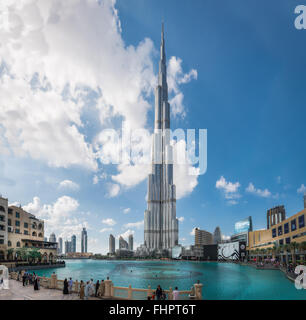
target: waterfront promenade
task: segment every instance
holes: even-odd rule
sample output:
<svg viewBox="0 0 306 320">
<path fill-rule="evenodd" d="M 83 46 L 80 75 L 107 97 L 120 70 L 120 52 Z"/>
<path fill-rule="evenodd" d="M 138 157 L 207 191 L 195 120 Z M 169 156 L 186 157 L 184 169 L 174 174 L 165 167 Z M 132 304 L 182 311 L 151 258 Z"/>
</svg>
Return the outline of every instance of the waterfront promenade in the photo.
<svg viewBox="0 0 306 320">
<path fill-rule="evenodd" d="M 61 290 L 57 290 L 41 287 L 40 290 L 36 291 L 33 290 L 33 286 L 27 286 L 23 287 L 22 282 L 16 281 L 11 279 L 9 282 L 9 289 L 5 290 L 0 290 L 0 300 L 80 300 L 79 295 L 75 293 L 67 294 L 69 295 L 64 295 Z M 97 298 L 93 297 L 89 297 L 89 300 L 100 300 Z"/>
</svg>

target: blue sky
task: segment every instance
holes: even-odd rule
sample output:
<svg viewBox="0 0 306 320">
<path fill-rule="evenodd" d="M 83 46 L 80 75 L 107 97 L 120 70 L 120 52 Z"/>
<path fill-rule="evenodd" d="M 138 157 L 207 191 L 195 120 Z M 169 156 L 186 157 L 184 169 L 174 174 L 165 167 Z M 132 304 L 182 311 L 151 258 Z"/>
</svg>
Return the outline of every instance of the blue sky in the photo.
<svg viewBox="0 0 306 320">
<path fill-rule="evenodd" d="M 191 185 L 177 202 L 177 217 L 183 217 L 179 235 L 182 244 L 193 244 L 192 228 L 199 227 L 212 232 L 219 225 L 224 235 L 232 235 L 235 221 L 252 215 L 254 228 L 264 228 L 266 224 L 266 209 L 284 203 L 288 217 L 302 209 L 302 184 L 306 185 L 305 159 L 306 155 L 305 107 L 306 93 L 304 89 L 306 66 L 304 55 L 306 47 L 306 31 L 294 28 L 294 9 L 300 1 L 197 1 L 162 1 L 116 0 L 115 11 L 108 0 L 99 7 L 90 0 L 55 6 L 42 5 L 15 12 L 16 16 L 8 21 L 13 25 L 0 34 L 0 42 L 7 41 L 7 48 L 0 47 L 1 70 L 0 75 L 0 106 L 3 111 L 0 117 L 0 192 L 12 202 L 19 202 L 34 213 L 50 221 L 48 232 L 54 231 L 66 238 L 73 232 L 79 237 L 80 227 L 88 226 L 89 250 L 107 252 L 109 232 L 117 235 L 134 231 L 135 242 L 140 245 L 143 240 L 143 213 L 146 207 L 146 179 L 138 172 L 122 178 L 112 178 L 126 168 L 103 164 L 93 156 L 87 157 L 91 149 L 104 153 L 103 144 L 98 138 L 100 130 L 108 127 L 119 128 L 122 119 L 153 132 L 153 94 L 158 66 L 161 20 L 165 20 L 166 58 L 177 57 L 171 61 L 181 68 L 181 73 L 172 72 L 173 80 L 177 87 L 169 95 L 183 94 L 183 100 L 178 113 L 172 116 L 172 128 L 203 128 L 208 130 L 208 165 L 206 174 L 192 179 L 193 184 L 184 176 L 181 183 Z M 30 32 L 26 38 L 18 31 L 18 27 L 28 31 L 32 22 L 36 30 L 44 30 L 40 36 Z M 29 83 L 36 71 L 40 76 L 39 95 Z M 180 81 L 184 75 L 192 75 L 191 70 L 197 71 L 185 84 Z M 67 99 L 62 91 L 68 86 L 71 90 Z M 73 123 L 78 133 L 69 132 Z M 99 180 L 93 183 L 95 175 Z"/>
</svg>

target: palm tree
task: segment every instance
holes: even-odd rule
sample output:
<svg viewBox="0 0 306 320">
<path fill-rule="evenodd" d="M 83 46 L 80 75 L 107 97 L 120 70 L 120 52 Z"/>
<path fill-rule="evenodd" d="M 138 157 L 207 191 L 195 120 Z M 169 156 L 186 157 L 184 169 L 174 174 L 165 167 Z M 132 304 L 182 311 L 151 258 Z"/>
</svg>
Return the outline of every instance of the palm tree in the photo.
<svg viewBox="0 0 306 320">
<path fill-rule="evenodd" d="M 288 253 L 289 245 L 287 244 L 286 243 L 283 247 L 284 252 L 286 256 L 286 265 L 288 266 L 289 263 L 288 258 Z"/>
<path fill-rule="evenodd" d="M 299 245 L 298 249 L 301 256 L 300 260 L 304 262 L 305 262 L 305 257 L 306 245 L 306 241 L 302 241 L 304 242 L 299 243 Z"/>
<path fill-rule="evenodd" d="M 261 260 L 264 261 L 264 256 L 266 252 L 266 249 L 261 249 Z"/>
<path fill-rule="evenodd" d="M 13 256 L 14 250 L 15 249 L 11 248 L 7 250 L 7 259 L 9 260 L 13 259 Z"/>
<path fill-rule="evenodd" d="M 259 259 L 259 255 L 260 249 L 256 248 L 255 250 L 256 258 L 256 263 L 258 263 Z"/>
<path fill-rule="evenodd" d="M 292 263 L 295 264 L 296 262 L 296 249 L 298 248 L 298 244 L 295 242 L 291 242 L 289 246 L 290 251 L 292 256 Z"/>
</svg>

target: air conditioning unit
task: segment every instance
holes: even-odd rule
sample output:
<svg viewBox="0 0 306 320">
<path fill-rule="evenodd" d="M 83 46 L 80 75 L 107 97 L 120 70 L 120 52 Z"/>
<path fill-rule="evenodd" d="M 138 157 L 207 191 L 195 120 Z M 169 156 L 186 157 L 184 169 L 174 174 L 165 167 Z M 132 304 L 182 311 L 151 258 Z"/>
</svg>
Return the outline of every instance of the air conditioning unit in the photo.
<svg viewBox="0 0 306 320">
<path fill-rule="evenodd" d="M 14 232 L 14 228 L 12 226 L 8 226 L 8 232 L 12 232 L 10 233 Z"/>
</svg>

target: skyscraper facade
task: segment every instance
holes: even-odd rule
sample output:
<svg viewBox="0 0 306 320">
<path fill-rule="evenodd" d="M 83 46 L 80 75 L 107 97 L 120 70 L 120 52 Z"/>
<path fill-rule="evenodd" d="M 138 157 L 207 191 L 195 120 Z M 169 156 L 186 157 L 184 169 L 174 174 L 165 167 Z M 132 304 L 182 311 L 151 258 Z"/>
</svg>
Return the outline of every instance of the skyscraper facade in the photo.
<svg viewBox="0 0 306 320">
<path fill-rule="evenodd" d="M 61 254 L 63 253 L 63 240 L 60 236 L 58 239 L 58 253 Z"/>
<path fill-rule="evenodd" d="M 110 254 L 114 254 L 115 252 L 115 237 L 111 234 L 110 233 L 109 240 L 109 252 Z"/>
<path fill-rule="evenodd" d="M 72 235 L 71 240 L 71 252 L 76 252 L 76 235 Z"/>
<path fill-rule="evenodd" d="M 276 224 L 280 223 L 281 222 L 286 219 L 286 214 L 284 205 L 280 205 L 282 206 L 277 206 L 268 210 L 267 211 L 267 229 L 269 229 Z"/>
<path fill-rule="evenodd" d="M 214 232 L 213 237 L 213 242 L 214 244 L 218 244 L 221 243 L 222 240 L 220 227 L 218 226 L 217 226 Z"/>
<path fill-rule="evenodd" d="M 131 233 L 128 238 L 128 249 L 131 251 L 133 251 L 133 236 Z"/>
<path fill-rule="evenodd" d="M 158 79 L 158 84 L 155 91 L 155 119 L 152 152 L 152 172 L 148 177 L 148 190 L 147 209 L 144 214 L 144 246 L 149 249 L 170 249 L 178 244 L 178 220 L 176 217 L 176 188 L 173 182 L 172 146 L 170 144 L 170 106 L 168 102 L 168 93 L 165 50 L 164 29 L 162 24 L 160 56 Z"/>
<path fill-rule="evenodd" d="M 49 242 L 56 242 L 56 237 L 54 233 L 51 233 L 49 237 Z"/>
<path fill-rule="evenodd" d="M 65 242 L 65 254 L 72 252 L 71 249 L 72 251 L 72 242 L 67 240 Z"/>
<path fill-rule="evenodd" d="M 128 249 L 128 244 L 126 240 L 124 240 L 124 239 L 121 235 L 119 238 L 119 249 Z"/>
<path fill-rule="evenodd" d="M 83 253 L 87 253 L 87 233 L 86 228 L 83 228 L 83 229 L 81 233 L 81 252 Z"/>
<path fill-rule="evenodd" d="M 213 235 L 209 232 L 205 230 L 200 230 L 199 228 L 195 228 L 195 245 L 198 246 L 208 245 L 213 244 Z"/>
</svg>

